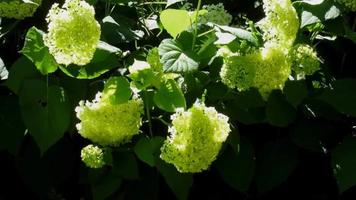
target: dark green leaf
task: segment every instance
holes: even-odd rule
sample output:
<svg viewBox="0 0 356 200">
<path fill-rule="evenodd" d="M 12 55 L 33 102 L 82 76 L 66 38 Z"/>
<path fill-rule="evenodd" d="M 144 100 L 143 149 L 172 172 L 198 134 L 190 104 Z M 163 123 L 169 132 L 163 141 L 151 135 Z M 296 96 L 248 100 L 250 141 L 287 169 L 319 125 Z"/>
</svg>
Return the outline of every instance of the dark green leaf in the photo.
<svg viewBox="0 0 356 200">
<path fill-rule="evenodd" d="M 301 104 L 303 100 L 307 97 L 308 93 L 307 87 L 305 81 L 287 81 L 285 84 L 283 91 L 286 96 L 287 101 L 291 103 L 294 107 L 296 107 L 300 104 Z"/>
<path fill-rule="evenodd" d="M 296 117 L 296 111 L 294 107 L 290 104 L 287 101 L 280 91 L 273 91 L 270 95 L 268 99 L 266 110 L 266 116 L 269 123 L 275 126 L 285 127 L 286 126 L 293 122 L 293 121 Z"/>
<path fill-rule="evenodd" d="M 354 137 L 346 137 L 343 142 L 343 143 L 338 146 L 334 149 L 332 151 L 332 165 L 336 179 L 337 179 L 341 193 L 356 185 L 356 175 L 355 171 L 356 161 L 355 157 L 356 153 L 356 138 Z"/>
<path fill-rule="evenodd" d="M 184 96 L 178 84 L 174 80 L 170 79 L 163 82 L 162 82 L 160 87 L 154 95 L 154 101 L 155 103 L 159 108 L 168 112 L 175 112 L 176 108 L 185 108 L 186 104 Z"/>
<path fill-rule="evenodd" d="M 138 158 L 142 161 L 146 163 L 150 166 L 153 167 L 156 165 L 156 161 L 158 157 L 159 150 L 162 145 L 164 138 L 160 137 L 156 137 L 152 138 L 142 137 L 137 143 L 134 148 L 134 150 Z"/>
<path fill-rule="evenodd" d="M 43 153 L 60 139 L 68 128 L 70 124 L 71 117 L 70 104 L 63 89 L 57 86 L 48 86 L 45 82 L 38 80 L 25 80 L 19 94 L 23 119 L 30 133 L 34 138 Z"/>
<path fill-rule="evenodd" d="M 138 179 L 139 175 L 138 173 L 138 169 L 137 162 L 135 157 L 132 153 L 126 152 L 122 152 L 115 154 L 113 152 L 113 174 L 126 179 L 133 180 Z"/>
<path fill-rule="evenodd" d="M 47 46 L 45 46 L 43 39 L 43 32 L 35 27 L 31 27 L 27 33 L 24 46 L 21 52 L 34 63 L 37 69 L 44 75 L 55 72 L 57 70 L 58 66 L 58 65 L 54 58 L 49 52 L 49 50 Z"/>
</svg>

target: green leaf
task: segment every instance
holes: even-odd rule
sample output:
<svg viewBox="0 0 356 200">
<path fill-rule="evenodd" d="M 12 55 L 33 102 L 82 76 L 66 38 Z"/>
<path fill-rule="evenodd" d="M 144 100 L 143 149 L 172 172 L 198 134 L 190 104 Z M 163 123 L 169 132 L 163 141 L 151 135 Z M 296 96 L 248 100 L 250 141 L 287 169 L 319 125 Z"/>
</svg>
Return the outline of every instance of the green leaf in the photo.
<svg viewBox="0 0 356 200">
<path fill-rule="evenodd" d="M 301 24 L 300 27 L 302 28 L 308 25 L 314 24 L 319 22 L 323 22 L 328 20 L 335 19 L 341 15 L 341 13 L 340 9 L 336 6 L 334 2 L 330 0 L 325 0 L 327 1 L 297 1 L 293 3 L 294 6 L 299 14 L 301 20 Z"/>
<path fill-rule="evenodd" d="M 339 79 L 341 80 L 337 80 L 332 83 L 332 87 L 331 89 L 327 89 L 319 98 L 325 102 L 333 106 L 335 109 L 344 114 L 350 115 L 355 117 L 356 115 L 356 92 L 355 94 L 356 88 L 356 80 L 354 79 Z"/>
<path fill-rule="evenodd" d="M 44 32 L 43 32 L 35 27 L 31 27 L 33 28 L 30 28 L 26 35 L 25 42 L 24 46 L 21 52 L 34 63 L 37 69 L 44 75 L 55 72 L 57 70 L 58 66 L 58 65 L 54 58 L 50 53 L 48 47 L 44 45 L 43 36 Z"/>
<path fill-rule="evenodd" d="M 216 162 L 216 166 L 224 181 L 232 187 L 237 190 L 241 192 L 246 192 L 249 188 L 250 185 L 253 179 L 255 167 L 254 153 L 252 144 L 245 138 L 241 138 L 240 144 L 236 144 L 230 145 L 233 147 L 227 147 L 226 149 Z"/>
<path fill-rule="evenodd" d="M 96 78 L 112 69 L 120 66 L 118 59 L 118 57 L 114 54 L 120 54 L 121 50 L 106 43 L 101 41 L 98 46 L 94 54 L 92 61 L 88 64 L 84 66 L 71 65 L 67 66 L 63 66 L 61 65 L 59 66 L 62 71 L 69 76 L 72 77 L 80 79 L 92 79 Z"/>
<path fill-rule="evenodd" d="M 162 145 L 164 138 L 160 137 L 155 137 L 150 139 L 146 137 L 141 137 L 141 138 L 137 143 L 134 148 L 134 151 L 139 159 L 147 164 L 152 167 L 156 166 L 156 163 L 158 158 L 159 152 L 160 154 L 159 150 Z"/>
<path fill-rule="evenodd" d="M 270 95 L 268 99 L 266 110 L 266 116 L 269 123 L 275 126 L 283 127 L 287 126 L 291 123 L 293 122 L 296 117 L 296 110 L 285 98 L 281 93 L 280 91 L 274 90 Z"/>
<path fill-rule="evenodd" d="M 253 34 L 253 33 L 250 32 L 240 28 L 236 28 L 227 26 L 214 25 L 215 27 L 216 32 L 215 33 L 218 39 L 215 43 L 216 44 L 223 45 L 228 44 L 237 38 L 242 39 L 240 40 L 245 40 L 256 46 L 258 46 L 259 41 L 258 40 Z"/>
<path fill-rule="evenodd" d="M 8 71 L 5 66 L 1 58 L 0 59 L 0 80 L 6 80 L 8 77 L 8 73 L 9 75 Z"/>
<path fill-rule="evenodd" d="M 19 94 L 20 98 L 20 103 L 24 122 L 30 133 L 34 138 L 40 148 L 42 153 L 44 152 L 61 138 L 70 125 L 71 119 L 71 115 L 70 104 L 63 89 L 57 86 L 48 86 L 45 82 L 38 80 L 25 80 Z"/>
<path fill-rule="evenodd" d="M 165 180 L 168 185 L 174 193 L 178 200 L 186 200 L 188 197 L 189 191 L 193 183 L 193 178 L 191 174 L 184 173 L 184 174 L 178 172 L 173 165 L 169 165 L 164 162 L 165 161 L 159 160 L 158 159 L 157 167 L 159 171 Z"/>
<path fill-rule="evenodd" d="M 334 149 L 333 148 L 331 156 L 332 160 L 332 165 L 334 172 L 334 174 L 336 178 L 339 185 L 340 192 L 342 193 L 354 186 L 356 185 L 356 175 L 355 171 L 356 161 L 355 157 L 356 153 L 356 138 L 354 137 L 346 137 L 343 142 Z"/>
<path fill-rule="evenodd" d="M 163 68 L 165 72 L 184 73 L 191 72 L 197 70 L 199 66 L 199 62 L 198 62 L 196 53 L 192 49 L 192 38 L 193 38 L 192 34 L 187 32 L 183 32 L 177 39 L 167 39 L 163 40 L 159 46 L 159 53 L 161 60 L 163 64 Z"/>
<path fill-rule="evenodd" d="M 147 62 L 150 66 L 154 72 L 163 72 L 163 66 L 161 62 L 160 61 L 159 52 L 158 48 L 154 48 L 152 49 L 148 52 L 146 60 Z"/>
<path fill-rule="evenodd" d="M 23 56 L 24 57 L 21 57 L 14 63 L 10 69 L 9 74 L 9 76 L 5 84 L 9 88 L 15 93 L 18 94 L 21 87 L 23 81 L 27 79 L 41 78 L 41 74 L 38 71 L 34 65 L 30 60 Z"/>
<path fill-rule="evenodd" d="M 162 82 L 160 87 L 155 93 L 153 98 L 155 103 L 159 108 L 168 112 L 175 112 L 176 108 L 186 108 L 186 102 L 183 94 L 178 84 L 174 80 L 170 79 L 167 80 Z"/>
<path fill-rule="evenodd" d="M 14 96 L 0 96 L 0 125 L 1 129 L 0 134 L 0 149 L 6 149 L 15 156 L 19 150 L 22 141 L 25 135 L 26 128 L 23 122 L 21 117 L 21 113 L 18 102 L 18 98 Z"/>
<path fill-rule="evenodd" d="M 102 98 L 106 99 L 110 99 L 111 104 L 120 104 L 128 101 L 130 98 L 132 94 L 129 81 L 126 78 L 122 77 L 110 77 L 105 84 L 104 89 L 102 93 Z"/>
<path fill-rule="evenodd" d="M 154 71 L 152 70 L 150 66 L 147 62 L 141 61 L 135 59 L 134 63 L 129 67 L 130 74 L 129 76 L 133 81 L 134 86 L 141 90 L 142 90 L 150 86 L 156 81 L 157 81 L 155 75 Z"/>
<path fill-rule="evenodd" d="M 160 19 L 163 26 L 172 37 L 174 38 L 180 33 L 188 29 L 191 25 L 191 19 L 188 11 L 184 10 L 171 9 L 167 9 L 163 11 L 162 11 L 160 15 Z"/>
<path fill-rule="evenodd" d="M 305 81 L 303 80 L 299 81 L 287 81 L 285 84 L 283 91 L 286 96 L 287 101 L 291 103 L 294 107 L 296 107 L 301 104 L 303 100 L 307 97 L 308 93 L 307 87 Z"/>
<path fill-rule="evenodd" d="M 137 161 L 133 153 L 127 152 L 118 152 L 120 153 L 113 154 L 113 174 L 126 179 L 131 180 L 135 180 L 139 178 Z"/>
<path fill-rule="evenodd" d="M 295 168 L 298 161 L 298 154 L 297 150 L 293 145 L 286 141 L 282 140 L 273 143 L 269 143 L 264 146 L 257 155 L 257 166 L 255 179 L 259 193 L 264 193 L 270 190 L 284 182 L 289 176 Z"/>
<path fill-rule="evenodd" d="M 99 174 L 99 177 L 96 177 L 92 184 L 91 183 L 93 198 L 95 200 L 100 200 L 107 199 L 111 195 L 117 190 L 120 188 L 122 181 L 122 179 L 117 175 L 113 173 L 113 170 L 112 170 L 107 173 L 101 174 Z"/>
</svg>

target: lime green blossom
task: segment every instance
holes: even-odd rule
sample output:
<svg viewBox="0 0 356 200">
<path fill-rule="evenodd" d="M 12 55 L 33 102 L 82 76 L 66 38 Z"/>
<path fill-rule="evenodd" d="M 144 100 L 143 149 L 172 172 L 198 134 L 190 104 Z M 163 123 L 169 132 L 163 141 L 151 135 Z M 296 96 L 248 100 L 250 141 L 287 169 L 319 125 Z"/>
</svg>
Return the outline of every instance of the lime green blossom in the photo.
<svg viewBox="0 0 356 200">
<path fill-rule="evenodd" d="M 75 109 L 77 117 L 82 121 L 76 125 L 79 133 L 85 138 L 89 139 L 94 142 L 103 145 L 117 146 L 129 142 L 134 135 L 139 134 L 139 129 L 141 125 L 141 115 L 143 112 L 143 103 L 141 99 L 135 98 L 124 103 L 118 104 L 113 104 L 110 98 L 102 98 L 102 94 L 99 92 L 93 102 L 84 101 L 80 101 L 79 106 Z"/>
<path fill-rule="evenodd" d="M 91 144 L 89 145 L 88 145 L 81 150 L 81 158 L 87 167 L 94 168 L 100 168 L 104 166 L 105 164 L 104 157 L 104 153 L 102 149 L 97 146 Z"/>
<path fill-rule="evenodd" d="M 242 56 L 238 55 L 226 56 L 224 58 L 224 63 L 220 73 L 220 76 L 224 84 L 231 88 L 235 88 L 240 91 L 243 91 L 253 87 L 257 88 L 265 99 L 267 99 L 270 92 L 275 89 L 282 89 L 291 72 L 291 63 L 286 52 L 278 46 L 272 46 L 268 47 L 265 47 L 252 53 Z"/>
<path fill-rule="evenodd" d="M 263 0 L 263 4 L 264 10 L 266 17 L 260 21 L 261 28 L 264 33 L 264 40 L 267 41 L 277 42 L 282 46 L 288 48 L 293 44 L 299 29 L 299 21 L 297 13 L 292 4 L 290 0 Z"/>
<path fill-rule="evenodd" d="M 207 11 L 206 13 L 200 16 L 199 17 L 199 22 L 203 24 L 210 22 L 221 25 L 228 25 L 230 24 L 232 20 L 232 16 L 226 11 L 223 4 L 222 3 L 210 5 L 205 5 L 201 8 Z"/>
<path fill-rule="evenodd" d="M 22 0 L 10 0 L 12 1 L 8 1 L 0 2 L 0 17 L 14 18 L 17 19 L 24 19 L 24 18 L 33 16 L 33 15 L 37 9 L 41 4 L 42 0 L 32 0 L 32 3 L 26 3 Z"/>
<path fill-rule="evenodd" d="M 356 11 L 356 1 L 354 0 L 337 0 L 338 3 L 342 4 L 348 8 L 352 11 Z"/>
<path fill-rule="evenodd" d="M 226 139 L 230 131 L 230 127 L 228 123 L 228 117 L 219 113 L 212 107 L 207 107 L 203 104 L 199 103 L 195 103 L 187 112 L 182 109 L 177 109 L 176 113 L 171 116 L 172 122 L 172 126 L 168 128 L 170 133 L 161 149 L 161 153 L 160 157 L 165 161 L 174 165 L 180 173 L 191 173 L 200 172 L 207 169 L 216 158 L 221 148 L 222 144 Z"/>
<path fill-rule="evenodd" d="M 84 65 L 89 63 L 92 59 L 99 41 L 101 32 L 99 24 L 94 17 L 95 13 L 94 8 L 83 0 L 67 0 L 61 9 L 58 4 L 54 4 L 47 15 L 48 28 L 48 32 L 44 37 L 44 41 L 50 52 L 59 64 L 70 65 L 68 64 Z"/>
<path fill-rule="evenodd" d="M 320 69 L 320 63 L 318 59 L 316 51 L 311 47 L 309 45 L 303 44 L 299 44 L 295 46 L 294 47 L 291 53 L 291 57 L 293 62 L 292 69 L 296 74 L 299 78 L 304 78 L 306 74 L 307 75 L 312 75 L 312 74 Z"/>
</svg>

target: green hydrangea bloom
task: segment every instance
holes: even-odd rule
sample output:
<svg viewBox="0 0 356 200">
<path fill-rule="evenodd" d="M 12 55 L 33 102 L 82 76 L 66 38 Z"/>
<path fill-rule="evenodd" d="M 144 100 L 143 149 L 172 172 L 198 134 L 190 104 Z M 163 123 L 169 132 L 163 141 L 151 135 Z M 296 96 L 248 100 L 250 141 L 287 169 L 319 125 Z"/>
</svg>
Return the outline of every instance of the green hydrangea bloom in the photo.
<svg viewBox="0 0 356 200">
<path fill-rule="evenodd" d="M 106 164 L 104 160 L 104 153 L 102 149 L 99 147 L 91 144 L 89 145 L 88 145 L 81 150 L 81 158 L 87 167 L 94 168 L 101 168 Z"/>
<path fill-rule="evenodd" d="M 6 1 L 0 2 L 0 17 L 14 18 L 17 19 L 24 19 L 24 18 L 33 16 L 33 15 L 37 9 L 41 4 L 42 0 L 32 0 L 33 3 L 26 3 L 21 0 L 12 0 L 10 1 Z"/>
<path fill-rule="evenodd" d="M 161 148 L 161 153 L 160 157 L 165 161 L 174 165 L 180 173 L 191 173 L 200 172 L 207 169 L 216 158 L 221 148 L 222 144 L 226 139 L 230 131 L 230 127 L 228 123 L 228 117 L 219 113 L 212 107 L 207 107 L 203 104 L 199 103 L 195 103 L 187 112 L 182 109 L 178 109 L 176 113 L 171 116 L 173 126 L 169 127 L 170 136 L 166 140 Z"/>
<path fill-rule="evenodd" d="M 226 11 L 223 4 L 221 3 L 217 4 L 207 5 L 205 5 L 201 8 L 208 11 L 207 12 L 199 17 L 199 22 L 203 24 L 210 22 L 221 25 L 228 25 L 230 24 L 232 20 L 232 16 Z"/>
<path fill-rule="evenodd" d="M 282 89 L 291 72 L 291 63 L 286 51 L 278 46 L 268 46 L 249 54 L 241 56 L 241 55 L 224 56 L 224 63 L 220 72 L 220 76 L 224 84 L 233 89 L 235 88 L 240 91 L 243 91 L 253 87 L 257 88 L 263 97 L 267 99 L 271 91 L 275 89 Z"/>
<path fill-rule="evenodd" d="M 95 13 L 94 8 L 83 0 L 67 0 L 61 9 L 58 4 L 54 4 L 47 15 L 48 28 L 48 32 L 44 37 L 44 41 L 50 52 L 59 64 L 70 65 L 68 64 L 84 65 L 89 63 L 92 59 L 99 41 L 101 32 L 100 26 L 94 17 Z"/>
<path fill-rule="evenodd" d="M 264 41 L 272 41 L 273 43 L 277 42 L 282 46 L 289 48 L 293 44 L 299 29 L 299 21 L 297 13 L 292 4 L 290 0 L 263 0 L 263 4 L 264 10 L 266 17 L 260 21 L 261 28 L 264 33 Z"/>
<path fill-rule="evenodd" d="M 337 2 L 343 5 L 348 8 L 352 11 L 356 11 L 356 1 L 354 0 L 337 0 Z"/>
<path fill-rule="evenodd" d="M 141 99 L 135 98 L 124 103 L 118 104 L 113 104 L 110 98 L 102 98 L 102 94 L 99 92 L 93 102 L 88 102 L 80 101 L 79 106 L 75 109 L 77 117 L 82 121 L 76 125 L 79 133 L 85 138 L 89 139 L 94 142 L 103 145 L 117 146 L 129 142 L 133 136 L 139 133 L 139 129 L 141 125 L 141 115 L 143 112 L 143 103 Z"/>
<path fill-rule="evenodd" d="M 291 53 L 291 57 L 293 62 L 292 69 L 296 74 L 298 78 L 298 79 L 303 78 L 307 75 L 311 75 L 320 69 L 320 63 L 316 52 L 311 46 L 304 44 L 299 44 L 294 46 L 292 51 Z"/>
</svg>

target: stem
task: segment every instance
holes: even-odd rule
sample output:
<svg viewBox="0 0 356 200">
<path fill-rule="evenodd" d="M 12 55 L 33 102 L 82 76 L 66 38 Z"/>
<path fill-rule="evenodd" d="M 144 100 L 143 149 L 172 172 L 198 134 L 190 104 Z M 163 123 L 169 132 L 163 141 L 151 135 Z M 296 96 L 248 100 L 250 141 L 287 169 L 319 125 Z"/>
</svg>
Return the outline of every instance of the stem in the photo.
<svg viewBox="0 0 356 200">
<path fill-rule="evenodd" d="M 194 45 L 195 47 L 196 40 L 198 33 L 198 20 L 199 12 L 201 8 L 201 0 L 199 0 L 198 2 L 195 18 L 195 24 L 194 35 L 192 45 L 192 50 L 194 50 Z"/>
<path fill-rule="evenodd" d="M 148 95 L 146 90 L 144 91 L 145 101 L 145 105 L 146 115 L 148 120 L 149 126 L 149 132 L 151 137 L 153 137 L 152 124 L 151 118 L 149 105 L 148 102 Z"/>
</svg>

